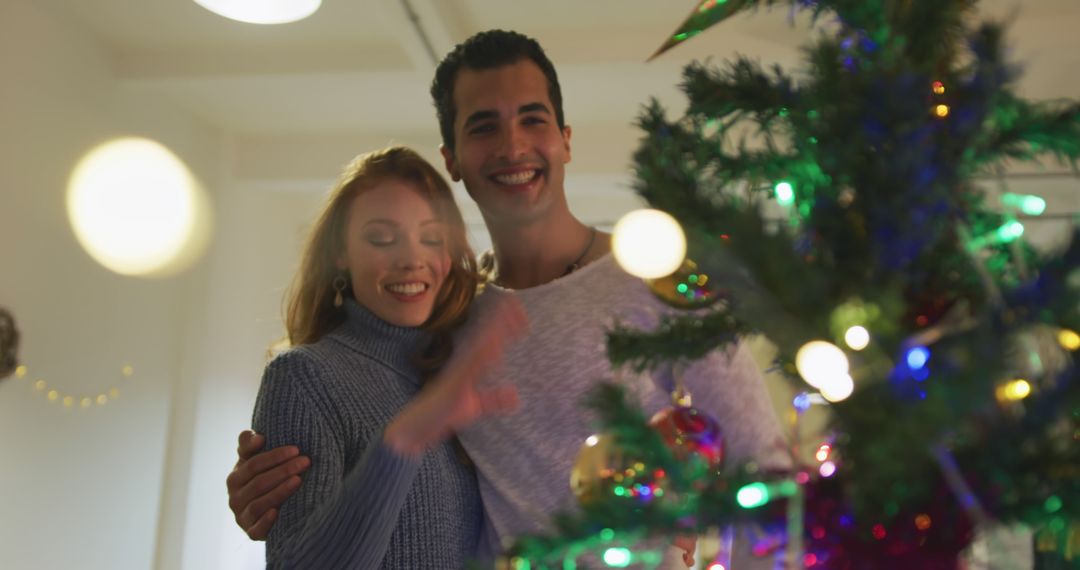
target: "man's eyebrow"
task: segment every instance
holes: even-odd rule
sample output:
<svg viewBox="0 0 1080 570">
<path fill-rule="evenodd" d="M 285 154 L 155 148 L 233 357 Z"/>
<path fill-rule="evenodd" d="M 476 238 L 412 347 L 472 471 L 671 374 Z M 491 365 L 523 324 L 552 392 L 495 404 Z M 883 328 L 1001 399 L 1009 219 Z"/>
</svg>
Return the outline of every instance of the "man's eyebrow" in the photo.
<svg viewBox="0 0 1080 570">
<path fill-rule="evenodd" d="M 466 119 L 463 126 L 466 128 L 475 123 L 498 118 L 498 114 L 492 110 L 481 110 L 473 113 Z"/>
<path fill-rule="evenodd" d="M 551 112 L 547 105 L 541 102 L 535 102 L 520 106 L 517 113 L 522 114 L 533 112 L 541 112 L 550 116 Z"/>
</svg>

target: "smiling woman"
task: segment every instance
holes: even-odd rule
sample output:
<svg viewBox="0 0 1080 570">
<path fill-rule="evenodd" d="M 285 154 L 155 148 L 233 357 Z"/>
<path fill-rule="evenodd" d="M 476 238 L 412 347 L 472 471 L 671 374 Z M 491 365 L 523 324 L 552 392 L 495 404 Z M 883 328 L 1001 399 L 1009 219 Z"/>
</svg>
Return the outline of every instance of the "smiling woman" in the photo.
<svg viewBox="0 0 1080 570">
<path fill-rule="evenodd" d="M 498 358 L 504 345 L 524 330 L 524 309 L 513 303 L 470 317 L 470 333 L 460 335 L 451 355 L 449 334 L 465 321 L 477 284 L 475 265 L 464 234 L 464 223 L 446 182 L 430 164 L 409 148 L 391 147 L 363 155 L 347 167 L 314 227 L 290 297 L 287 327 L 292 348 L 276 357 L 265 369 L 253 416 L 253 428 L 265 435 L 267 448 L 294 446 L 311 458 L 302 488 L 281 507 L 266 546 L 268 567 L 421 569 L 462 568 L 477 552 L 482 526 L 482 509 L 475 474 L 448 439 L 454 431 L 484 416 L 511 411 L 517 406 L 516 390 L 506 387 L 478 386 L 477 381 Z"/>
<path fill-rule="evenodd" d="M 294 22 L 306 18 L 318 10 L 321 4 L 321 0 L 193 0 L 198 4 L 211 11 L 226 18 L 248 23 L 261 24 L 280 24 Z"/>
</svg>

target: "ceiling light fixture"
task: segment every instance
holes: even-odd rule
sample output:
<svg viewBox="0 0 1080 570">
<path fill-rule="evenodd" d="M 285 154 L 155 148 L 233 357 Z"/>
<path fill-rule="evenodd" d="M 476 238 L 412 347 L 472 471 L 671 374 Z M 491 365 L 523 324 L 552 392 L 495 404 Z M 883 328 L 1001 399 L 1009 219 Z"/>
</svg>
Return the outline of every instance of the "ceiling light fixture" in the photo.
<svg viewBox="0 0 1080 570">
<path fill-rule="evenodd" d="M 199 5 L 221 16 L 242 22 L 258 24 L 280 24 L 293 22 L 304 19 L 319 9 L 322 0 L 193 0 Z"/>
</svg>

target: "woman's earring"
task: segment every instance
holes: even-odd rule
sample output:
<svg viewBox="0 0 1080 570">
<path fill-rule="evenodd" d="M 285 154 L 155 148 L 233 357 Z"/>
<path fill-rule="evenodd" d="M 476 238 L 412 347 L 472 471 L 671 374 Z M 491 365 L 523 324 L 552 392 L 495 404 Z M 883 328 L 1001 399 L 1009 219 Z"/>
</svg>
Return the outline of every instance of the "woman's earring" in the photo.
<svg viewBox="0 0 1080 570">
<path fill-rule="evenodd" d="M 335 308 L 339 308 L 344 304 L 343 292 L 347 284 L 346 278 L 342 275 L 338 275 L 332 282 L 332 286 L 335 291 L 334 304 Z"/>
</svg>

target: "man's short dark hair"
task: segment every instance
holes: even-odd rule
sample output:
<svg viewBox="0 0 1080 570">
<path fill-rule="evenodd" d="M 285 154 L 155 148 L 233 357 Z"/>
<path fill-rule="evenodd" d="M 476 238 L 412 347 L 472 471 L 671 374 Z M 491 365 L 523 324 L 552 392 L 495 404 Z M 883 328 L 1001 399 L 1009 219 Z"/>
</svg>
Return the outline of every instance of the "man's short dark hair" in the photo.
<svg viewBox="0 0 1080 570">
<path fill-rule="evenodd" d="M 438 65 L 431 88 L 431 93 L 436 110 L 444 146 L 453 152 L 455 147 L 454 128 L 456 113 L 453 96 L 456 79 L 461 69 L 486 70 L 514 64 L 525 59 L 531 60 L 541 69 L 547 80 L 549 97 L 554 108 L 557 124 L 560 129 L 565 128 L 561 91 L 554 66 L 536 40 L 516 32 L 501 30 L 490 30 L 476 34 L 455 47 Z"/>
</svg>

